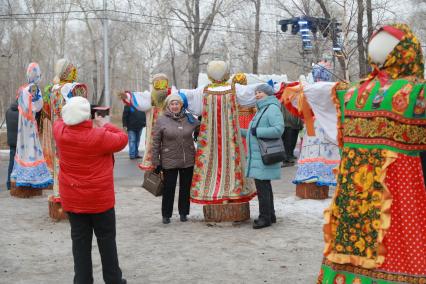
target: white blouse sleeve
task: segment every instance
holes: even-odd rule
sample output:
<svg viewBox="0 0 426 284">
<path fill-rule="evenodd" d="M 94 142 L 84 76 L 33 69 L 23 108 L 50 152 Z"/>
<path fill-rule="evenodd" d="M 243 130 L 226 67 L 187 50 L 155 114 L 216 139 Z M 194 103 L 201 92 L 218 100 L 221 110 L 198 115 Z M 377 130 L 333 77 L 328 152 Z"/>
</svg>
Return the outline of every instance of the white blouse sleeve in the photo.
<svg viewBox="0 0 426 284">
<path fill-rule="evenodd" d="M 196 89 L 180 89 L 178 92 L 184 97 L 184 101 L 186 98 L 188 105 L 188 111 L 189 111 L 195 115 L 200 116 L 202 113 L 203 108 L 203 104 L 204 86 Z"/>
<path fill-rule="evenodd" d="M 257 86 L 262 84 L 255 84 L 245 85 L 235 84 L 235 89 L 237 98 L 237 102 L 239 105 L 246 106 L 254 106 L 256 102 L 255 95 L 255 90 Z"/>
<path fill-rule="evenodd" d="M 123 100 L 126 104 L 130 105 L 137 109 L 137 110 L 145 112 L 151 109 L 151 94 L 148 90 L 143 92 L 126 92 L 127 96 L 127 98 Z"/>
<path fill-rule="evenodd" d="M 237 97 L 237 102 L 239 105 L 246 106 L 254 106 L 256 102 L 255 95 L 255 93 L 256 87 L 266 83 L 258 83 L 246 85 L 241 85 L 237 83 L 236 85 L 235 83 L 235 89 Z M 274 84 L 274 91 L 277 92 L 279 91 L 281 87 L 281 83 L 277 83 L 279 84 Z"/>
<path fill-rule="evenodd" d="M 332 142 L 337 143 L 337 117 L 336 108 L 331 98 L 332 89 L 336 83 L 334 82 L 320 82 L 304 86 L 304 94 L 315 115 L 315 118 L 323 129 Z"/>
</svg>

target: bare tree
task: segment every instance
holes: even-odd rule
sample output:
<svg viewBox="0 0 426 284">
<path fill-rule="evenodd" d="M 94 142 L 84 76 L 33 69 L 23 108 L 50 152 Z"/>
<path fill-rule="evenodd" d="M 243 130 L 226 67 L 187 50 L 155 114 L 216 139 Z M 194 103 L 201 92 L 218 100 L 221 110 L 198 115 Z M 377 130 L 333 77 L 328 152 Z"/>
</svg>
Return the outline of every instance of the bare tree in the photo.
<svg viewBox="0 0 426 284">
<path fill-rule="evenodd" d="M 252 73 L 257 74 L 258 72 L 259 51 L 260 45 L 260 38 L 261 34 L 260 27 L 260 16 L 261 4 L 261 0 L 251 0 L 251 1 L 255 6 L 255 39 L 254 46 L 252 62 L 253 61 Z"/>
<path fill-rule="evenodd" d="M 172 5 L 170 11 L 181 20 L 188 32 L 188 43 L 192 47 L 188 51 L 188 55 L 190 62 L 189 67 L 191 87 L 196 88 L 198 81 L 198 75 L 200 71 L 200 59 L 211 29 L 213 23 L 216 16 L 221 13 L 225 5 L 225 0 L 213 0 L 209 8 L 204 10 L 208 11 L 203 19 L 202 19 L 200 8 L 200 0 L 185 0 L 184 8 L 174 8 Z"/>
<path fill-rule="evenodd" d="M 359 75 L 361 77 L 365 76 L 367 72 L 367 64 L 366 59 L 365 44 L 363 34 L 363 27 L 364 7 L 363 0 L 357 0 L 358 12 L 356 31 L 357 31 L 357 39 L 358 53 Z"/>
</svg>

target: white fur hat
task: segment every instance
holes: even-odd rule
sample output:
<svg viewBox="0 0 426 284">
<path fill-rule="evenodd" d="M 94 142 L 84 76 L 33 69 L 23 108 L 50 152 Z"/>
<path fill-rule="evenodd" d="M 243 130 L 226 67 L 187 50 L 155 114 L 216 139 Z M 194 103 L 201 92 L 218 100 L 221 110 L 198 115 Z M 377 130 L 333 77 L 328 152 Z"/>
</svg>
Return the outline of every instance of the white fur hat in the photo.
<svg viewBox="0 0 426 284">
<path fill-rule="evenodd" d="M 83 97 L 77 96 L 69 99 L 63 107 L 61 113 L 63 120 L 66 125 L 75 125 L 80 123 L 89 119 L 91 115 L 90 104 L 88 100 Z"/>
<path fill-rule="evenodd" d="M 177 101 L 182 104 L 183 104 L 183 101 L 180 95 L 176 94 L 170 94 L 170 95 L 166 97 L 165 101 L 165 105 L 167 106 L 173 101 Z"/>
<path fill-rule="evenodd" d="M 219 82 L 227 81 L 229 78 L 229 72 L 230 72 L 228 63 L 224 61 L 210 61 L 207 66 L 207 74 L 209 78 Z"/>
</svg>

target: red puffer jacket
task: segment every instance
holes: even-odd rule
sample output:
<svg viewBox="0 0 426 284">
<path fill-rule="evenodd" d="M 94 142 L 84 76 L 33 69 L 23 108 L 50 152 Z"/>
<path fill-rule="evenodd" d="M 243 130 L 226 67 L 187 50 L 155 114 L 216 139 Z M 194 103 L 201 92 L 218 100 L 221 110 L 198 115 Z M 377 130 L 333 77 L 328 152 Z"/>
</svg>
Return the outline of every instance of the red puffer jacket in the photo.
<svg viewBox="0 0 426 284">
<path fill-rule="evenodd" d="M 102 128 L 93 128 L 92 121 L 85 121 L 79 124 L 71 126 L 65 125 L 61 118 L 54 123 L 54 137 L 58 151 L 60 168 L 59 175 L 59 188 L 62 206 L 65 211 L 76 213 L 101 213 L 114 207 L 115 201 L 113 174 L 114 159 L 113 153 L 121 150 L 126 146 L 128 139 L 126 134 L 121 130 L 113 125 L 108 123 Z"/>
</svg>

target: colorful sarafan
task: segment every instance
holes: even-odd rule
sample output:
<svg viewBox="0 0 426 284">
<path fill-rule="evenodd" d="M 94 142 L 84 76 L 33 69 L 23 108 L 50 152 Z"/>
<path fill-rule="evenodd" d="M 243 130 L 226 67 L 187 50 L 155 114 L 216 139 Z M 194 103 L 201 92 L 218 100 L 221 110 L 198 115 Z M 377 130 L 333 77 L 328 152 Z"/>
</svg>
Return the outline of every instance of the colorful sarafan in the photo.
<svg viewBox="0 0 426 284">
<path fill-rule="evenodd" d="M 333 98 L 338 111 L 338 137 L 342 150 L 335 195 L 330 207 L 325 211 L 324 233 L 326 244 L 324 252 L 325 257 L 319 278 L 317 283 L 426 283 L 426 193 L 419 153 L 426 150 L 426 125 L 423 72 L 423 59 L 419 43 L 406 25 L 394 25 L 384 30 L 398 34 L 400 42 L 388 56 L 383 67 L 379 69 L 375 66 L 373 71 L 365 80 L 350 88 L 339 85 L 334 89 Z"/>
<path fill-rule="evenodd" d="M 244 174 L 245 164 L 245 156 L 241 136 L 239 130 L 239 117 L 237 109 L 236 94 L 234 85 L 225 90 L 215 90 L 215 86 L 211 85 L 204 88 L 203 106 L 202 117 L 195 161 L 194 173 L 191 188 L 191 201 L 196 203 L 207 204 L 220 204 L 226 202 L 245 202 L 251 200 L 255 195 L 255 193 L 252 182 L 247 179 Z"/>
<path fill-rule="evenodd" d="M 65 59 L 61 59 L 57 64 L 56 68 L 58 73 L 55 75 L 58 77 L 53 80 L 58 82 L 51 87 L 49 103 L 50 112 L 51 128 L 57 119 L 61 118 L 61 111 L 67 100 L 72 97 L 77 96 L 87 97 L 88 92 L 87 85 L 75 82 L 77 79 L 77 69 L 72 63 Z M 59 178 L 59 158 L 56 152 L 56 145 L 52 135 L 50 134 L 51 148 L 53 152 L 53 166 L 53 175 L 54 179 L 53 188 L 55 201 L 59 202 L 60 200 L 58 176 Z"/>
</svg>

